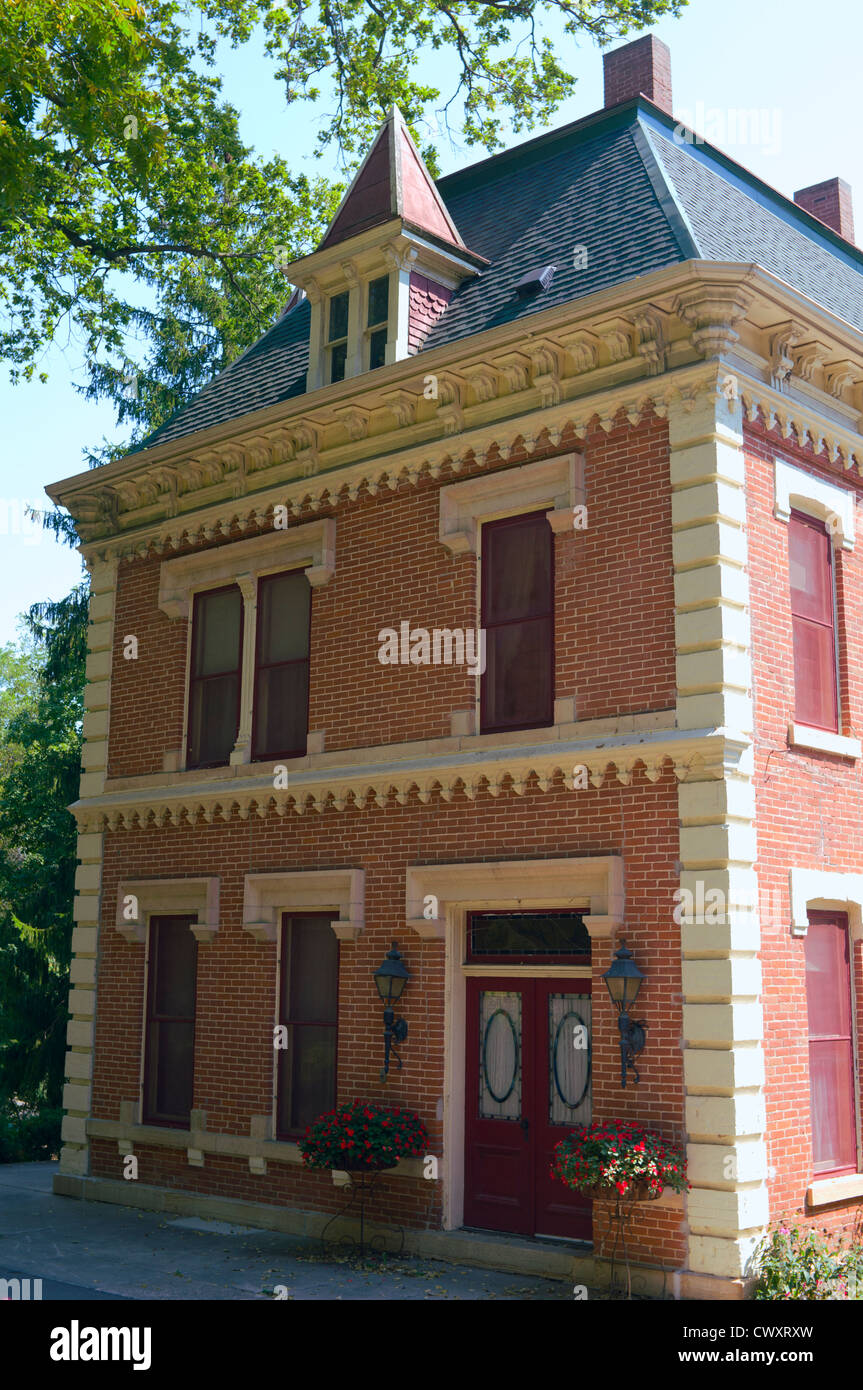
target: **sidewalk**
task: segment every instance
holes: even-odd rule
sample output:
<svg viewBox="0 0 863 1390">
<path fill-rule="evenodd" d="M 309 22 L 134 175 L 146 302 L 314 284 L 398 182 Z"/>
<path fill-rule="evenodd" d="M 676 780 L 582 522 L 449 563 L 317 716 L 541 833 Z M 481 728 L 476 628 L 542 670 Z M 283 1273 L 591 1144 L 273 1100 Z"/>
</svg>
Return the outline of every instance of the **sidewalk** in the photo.
<svg viewBox="0 0 863 1390">
<path fill-rule="evenodd" d="M 23 1278 L 42 1279 L 42 1300 L 257 1300 L 271 1298 L 279 1284 L 293 1300 L 567 1301 L 573 1298 L 573 1289 L 563 1282 L 423 1260 L 368 1257 L 362 1262 L 332 1250 L 323 1255 L 320 1243 L 272 1232 L 191 1217 L 172 1217 L 104 1203 L 89 1203 L 54 1195 L 50 1187 L 57 1163 L 0 1165 L 0 1279 Z"/>
</svg>

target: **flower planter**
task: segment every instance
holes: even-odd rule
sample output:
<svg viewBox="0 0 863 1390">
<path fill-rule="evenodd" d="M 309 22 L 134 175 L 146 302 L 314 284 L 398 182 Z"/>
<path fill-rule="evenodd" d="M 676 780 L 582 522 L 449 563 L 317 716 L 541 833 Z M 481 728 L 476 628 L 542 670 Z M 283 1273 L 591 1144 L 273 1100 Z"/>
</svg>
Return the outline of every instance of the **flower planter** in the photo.
<svg viewBox="0 0 863 1390">
<path fill-rule="evenodd" d="M 320 1116 L 311 1123 L 298 1146 L 306 1169 L 356 1174 L 371 1173 L 395 1168 L 402 1158 L 420 1156 L 426 1152 L 429 1141 L 424 1122 L 413 1112 L 400 1107 L 392 1108 L 356 1099 L 351 1103 Z"/>
<path fill-rule="evenodd" d="M 549 1175 L 586 1199 L 616 1204 L 619 1211 L 639 1203 L 657 1200 L 666 1188 L 679 1193 L 686 1190 L 685 1157 L 679 1145 L 664 1138 L 661 1134 L 626 1120 L 608 1120 L 577 1126 L 555 1146 Z M 627 1184 L 623 1193 L 618 1189 L 618 1182 Z"/>
</svg>

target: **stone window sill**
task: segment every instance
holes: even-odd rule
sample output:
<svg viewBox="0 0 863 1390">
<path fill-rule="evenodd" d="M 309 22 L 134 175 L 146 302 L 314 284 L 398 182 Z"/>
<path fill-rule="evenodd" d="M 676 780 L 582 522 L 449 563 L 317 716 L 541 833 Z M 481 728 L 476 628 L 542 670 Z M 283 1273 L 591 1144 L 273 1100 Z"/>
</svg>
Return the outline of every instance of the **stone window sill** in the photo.
<svg viewBox="0 0 863 1390">
<path fill-rule="evenodd" d="M 809 1207 L 818 1207 L 863 1197 L 863 1172 L 818 1180 L 808 1187 L 806 1194 L 806 1202 Z"/>
<path fill-rule="evenodd" d="M 834 754 L 846 758 L 855 759 L 861 756 L 861 741 L 809 726 L 792 722 L 789 726 L 788 734 L 789 746 L 807 748 Z"/>
<path fill-rule="evenodd" d="M 120 1154 L 131 1154 L 141 1147 L 156 1147 L 186 1150 L 191 1166 L 205 1166 L 205 1154 L 219 1155 L 242 1159 L 285 1163 L 296 1166 L 303 1165 L 300 1150 L 296 1142 L 214 1132 L 198 1129 L 182 1129 L 90 1118 L 86 1123 L 87 1135 L 91 1138 L 117 1140 Z M 423 1157 L 400 1159 L 395 1169 L 389 1170 L 387 1175 L 403 1178 L 419 1178 L 423 1176 Z"/>
</svg>

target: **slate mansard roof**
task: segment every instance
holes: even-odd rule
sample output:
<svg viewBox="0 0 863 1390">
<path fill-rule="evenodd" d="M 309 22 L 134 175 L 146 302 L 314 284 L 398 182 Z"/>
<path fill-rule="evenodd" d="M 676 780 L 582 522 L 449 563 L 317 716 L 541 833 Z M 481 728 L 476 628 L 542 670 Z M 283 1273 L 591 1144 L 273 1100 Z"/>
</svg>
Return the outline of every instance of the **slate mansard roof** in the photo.
<svg viewBox="0 0 863 1390">
<path fill-rule="evenodd" d="M 449 344 L 562 303 L 577 300 L 667 266 L 694 259 L 755 263 L 863 332 L 863 252 L 707 143 L 684 143 L 675 137 L 675 121 L 645 98 L 638 98 L 527 142 L 439 180 L 435 186 L 465 246 L 487 259 L 490 265 L 460 287 L 422 345 L 421 352 Z M 244 354 L 147 439 L 137 452 L 302 395 L 306 389 L 310 308 L 304 300 L 290 310 Z M 548 264 L 558 267 L 547 291 L 520 298 L 514 287 L 525 274 Z M 587 250 L 587 266 L 575 269 L 574 248 Z"/>
</svg>

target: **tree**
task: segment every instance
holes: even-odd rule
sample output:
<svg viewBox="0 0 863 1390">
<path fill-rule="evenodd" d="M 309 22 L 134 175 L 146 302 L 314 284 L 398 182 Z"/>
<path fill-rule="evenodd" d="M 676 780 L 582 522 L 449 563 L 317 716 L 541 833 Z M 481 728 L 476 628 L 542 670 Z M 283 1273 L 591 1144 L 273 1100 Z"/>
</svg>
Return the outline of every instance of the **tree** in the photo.
<svg viewBox="0 0 863 1390">
<path fill-rule="evenodd" d="M 32 376 L 44 345 L 71 329 L 90 367 L 86 395 L 114 400 L 120 425 L 129 420 L 135 440 L 153 429 L 270 326 L 287 293 L 279 265 L 312 249 L 335 210 L 342 185 L 291 171 L 283 159 L 258 158 L 240 140 L 237 112 L 223 100 L 216 64 L 218 38 L 236 46 L 261 41 L 293 113 L 303 101 L 330 100 L 335 108 L 320 135 L 321 154 L 336 147 L 350 168 L 393 102 L 400 103 L 414 131 L 443 95 L 425 76 L 426 59 L 443 52 L 455 54 L 457 78 L 443 113 L 458 103 L 467 143 L 496 147 L 503 118 L 520 131 L 547 122 L 575 82 L 541 28 L 550 17 L 562 17 L 567 36 L 587 35 L 602 43 L 680 9 L 687 0 L 504 0 L 488 4 L 454 0 L 241 0 L 150 0 L 145 10 L 138 0 L 5 0 L 0 9 L 0 353 L 15 375 Z M 433 144 L 420 140 L 430 165 L 436 164 Z"/>
<path fill-rule="evenodd" d="M 34 707 L 37 696 L 41 653 L 28 630 L 18 644 L 9 643 L 0 648 L 0 796 L 4 781 L 25 752 L 22 746 L 9 740 L 9 725 L 16 716 Z"/>
<path fill-rule="evenodd" d="M 66 1011 L 76 856 L 76 826 L 66 807 L 77 797 L 80 770 L 87 599 L 83 583 L 59 603 L 35 605 L 25 621 L 42 654 L 35 698 L 28 698 L 8 722 L 3 745 L 19 751 L 3 782 L 0 808 L 0 1108 L 6 1107 L 13 1098 L 30 1106 L 60 1104 L 65 1053 Z"/>
</svg>

